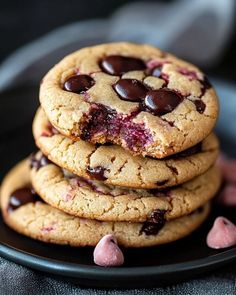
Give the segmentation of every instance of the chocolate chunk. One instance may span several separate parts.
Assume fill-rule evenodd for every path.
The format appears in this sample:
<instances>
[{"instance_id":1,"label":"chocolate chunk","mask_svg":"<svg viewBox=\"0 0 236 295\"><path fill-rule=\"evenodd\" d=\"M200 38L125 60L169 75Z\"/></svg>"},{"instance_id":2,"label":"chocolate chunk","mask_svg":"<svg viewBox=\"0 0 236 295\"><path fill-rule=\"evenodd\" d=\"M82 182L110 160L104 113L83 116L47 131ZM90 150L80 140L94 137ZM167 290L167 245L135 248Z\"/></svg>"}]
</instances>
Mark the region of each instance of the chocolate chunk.
<instances>
[{"instance_id":1,"label":"chocolate chunk","mask_svg":"<svg viewBox=\"0 0 236 295\"><path fill-rule=\"evenodd\" d=\"M140 234L144 233L147 235L157 235L161 229L162 229L165 224L165 216L166 210L156 209L158 210L154 210L151 215L149 220L143 223L143 225L140 231Z\"/></svg>"},{"instance_id":2,"label":"chocolate chunk","mask_svg":"<svg viewBox=\"0 0 236 295\"><path fill-rule=\"evenodd\" d=\"M30 167L31 169L34 168L37 170L41 169L40 168L45 166L51 163L51 162L46 156L42 154L41 156L37 158L35 153L33 153L30 158Z\"/></svg>"},{"instance_id":3,"label":"chocolate chunk","mask_svg":"<svg viewBox=\"0 0 236 295\"><path fill-rule=\"evenodd\" d=\"M202 85L202 89L204 92L204 94L206 90L212 88L212 86L208 78L206 77L208 76L204 76L203 80L200 81L201 85Z\"/></svg>"},{"instance_id":4,"label":"chocolate chunk","mask_svg":"<svg viewBox=\"0 0 236 295\"><path fill-rule=\"evenodd\" d=\"M11 212L24 205L28 203L33 203L37 201L41 201L40 197L38 196L32 188L24 187L26 188L21 188L16 190L10 195L8 207L7 211L10 212Z\"/></svg>"},{"instance_id":5,"label":"chocolate chunk","mask_svg":"<svg viewBox=\"0 0 236 295\"><path fill-rule=\"evenodd\" d=\"M195 211L199 214L203 213L204 209L204 206L202 206L200 207ZM194 211L194 213L195 213L195 212Z\"/></svg>"},{"instance_id":6,"label":"chocolate chunk","mask_svg":"<svg viewBox=\"0 0 236 295\"><path fill-rule=\"evenodd\" d=\"M86 75L74 75L67 79L64 84L64 88L63 89L70 92L78 93L78 94L82 93L86 91L90 88L95 84L95 81L90 76Z\"/></svg>"},{"instance_id":7,"label":"chocolate chunk","mask_svg":"<svg viewBox=\"0 0 236 295\"><path fill-rule=\"evenodd\" d=\"M141 101L141 99L145 98L146 94L148 90L141 82L135 79L120 79L114 86L114 88L117 93L120 97L121 99L130 101L137 102Z\"/></svg>"},{"instance_id":8,"label":"chocolate chunk","mask_svg":"<svg viewBox=\"0 0 236 295\"><path fill-rule=\"evenodd\" d=\"M142 70L146 69L146 65L145 64L141 59L116 55L112 55L103 59L100 65L103 71L111 75L114 75L119 76L127 72L132 71L138 70Z\"/></svg>"},{"instance_id":9,"label":"chocolate chunk","mask_svg":"<svg viewBox=\"0 0 236 295\"><path fill-rule=\"evenodd\" d=\"M185 150L180 152L167 157L162 160L176 159L180 159L183 158L188 157L201 152L202 150L202 142L199 143ZM175 168L176 170L176 172L175 173L173 169L173 172L176 174L178 174L178 172L176 168L174 167L168 167L172 169Z\"/></svg>"},{"instance_id":10,"label":"chocolate chunk","mask_svg":"<svg viewBox=\"0 0 236 295\"><path fill-rule=\"evenodd\" d=\"M158 181L155 183L159 186L162 186L166 184L167 182L168 184L169 179L166 179L162 181Z\"/></svg>"},{"instance_id":11,"label":"chocolate chunk","mask_svg":"<svg viewBox=\"0 0 236 295\"><path fill-rule=\"evenodd\" d=\"M179 104L183 99L182 97L173 91L168 89L157 89L159 90L154 90L148 91L146 96L143 102L143 106L145 111L148 111L155 115L161 116L174 110Z\"/></svg>"},{"instance_id":12,"label":"chocolate chunk","mask_svg":"<svg viewBox=\"0 0 236 295\"><path fill-rule=\"evenodd\" d=\"M194 103L196 107L196 109L200 114L204 113L206 107L205 103L201 100L195 100Z\"/></svg>"},{"instance_id":13,"label":"chocolate chunk","mask_svg":"<svg viewBox=\"0 0 236 295\"><path fill-rule=\"evenodd\" d=\"M153 189L148 190L149 193L157 197L170 197L171 193L171 190L173 187L172 188L168 187L167 188L163 188ZM157 183L158 185L160 184L158 183Z\"/></svg>"},{"instance_id":14,"label":"chocolate chunk","mask_svg":"<svg viewBox=\"0 0 236 295\"><path fill-rule=\"evenodd\" d=\"M107 170L103 167L101 166L97 166L92 168L90 167L87 168L87 173L94 179L101 181L103 181L107 179L104 175L104 172Z\"/></svg>"},{"instance_id":15,"label":"chocolate chunk","mask_svg":"<svg viewBox=\"0 0 236 295\"><path fill-rule=\"evenodd\" d=\"M157 209L153 211L148 221L153 223L162 224L165 220L164 216L166 212L166 210Z\"/></svg>"},{"instance_id":16,"label":"chocolate chunk","mask_svg":"<svg viewBox=\"0 0 236 295\"><path fill-rule=\"evenodd\" d=\"M176 157L174 156L181 157L185 157L193 155L197 153L200 153L202 150L202 142L199 143L179 153L175 155L172 156Z\"/></svg>"}]
</instances>

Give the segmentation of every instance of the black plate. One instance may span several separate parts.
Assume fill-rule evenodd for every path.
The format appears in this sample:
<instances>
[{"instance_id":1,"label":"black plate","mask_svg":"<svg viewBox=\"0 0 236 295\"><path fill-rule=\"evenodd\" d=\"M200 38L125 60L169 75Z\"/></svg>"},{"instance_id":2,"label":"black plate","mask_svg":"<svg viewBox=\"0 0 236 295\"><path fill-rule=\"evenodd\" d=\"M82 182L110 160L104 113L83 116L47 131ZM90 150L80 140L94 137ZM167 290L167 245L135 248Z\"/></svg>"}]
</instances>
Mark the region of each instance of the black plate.
<instances>
[{"instance_id":1,"label":"black plate","mask_svg":"<svg viewBox=\"0 0 236 295\"><path fill-rule=\"evenodd\" d=\"M223 215L236 222L235 210L219 210L216 205L211 215L204 226L191 235L184 239L168 245L143 249L124 249L125 261L124 266L117 268L102 268L94 265L92 257L93 249L88 247L84 248L71 248L63 246L50 245L27 238L16 233L3 224L2 218L0 218L0 255L6 258L26 266L58 276L63 279L69 280L84 285L106 287L146 287L175 282L199 275L236 260L236 247L223 250L213 250L208 248L205 243L206 235L212 224L215 217L219 215ZM0 161L1 165L0 178L16 162L31 152L34 147L31 132L31 123L32 113L35 109L37 103L34 103L31 110L22 117L17 116L22 111L19 109L15 110L11 109L11 115L15 122L11 128L4 128L0 133ZM3 94L5 101L11 104L16 104L20 93L26 91L23 89L17 89L17 98L10 92ZM22 100L20 106L24 107L24 100L27 96L22 95ZM0 110L0 119L1 115L2 107Z\"/></svg>"},{"instance_id":2,"label":"black plate","mask_svg":"<svg viewBox=\"0 0 236 295\"><path fill-rule=\"evenodd\" d=\"M69 280L83 285L103 287L147 287L166 284L188 279L212 270L236 260L236 247L224 250L213 250L208 248L205 243L205 238L213 220L218 213L214 212L204 226L188 237L180 241L167 245L141 249L123 249L126 261L124 266L117 268L104 268L95 266L92 259L93 248L89 247L81 248L70 248L66 246L49 245L42 242L35 241L29 238L19 235L4 225L1 217L0 221L0 254L4 257L26 266L58 276L63 279ZM223 212L225 216L231 218L231 220L236 221L235 216L233 219L233 212Z\"/></svg>"}]
</instances>

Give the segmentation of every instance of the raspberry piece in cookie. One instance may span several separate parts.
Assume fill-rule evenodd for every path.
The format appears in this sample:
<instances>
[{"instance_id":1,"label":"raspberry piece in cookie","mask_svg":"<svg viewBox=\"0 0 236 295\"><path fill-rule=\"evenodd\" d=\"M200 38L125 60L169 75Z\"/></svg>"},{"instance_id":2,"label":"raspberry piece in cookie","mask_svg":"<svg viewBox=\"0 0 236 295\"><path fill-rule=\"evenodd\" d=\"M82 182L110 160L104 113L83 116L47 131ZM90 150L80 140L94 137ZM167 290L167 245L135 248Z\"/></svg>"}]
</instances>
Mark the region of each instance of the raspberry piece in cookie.
<instances>
[{"instance_id":1,"label":"raspberry piece in cookie","mask_svg":"<svg viewBox=\"0 0 236 295\"><path fill-rule=\"evenodd\" d=\"M94 145L82 140L75 141L61 134L51 125L42 109L39 109L35 117L33 125L33 133L37 145L50 160L59 166L79 176L92 180L100 180L107 184L118 186L148 189L161 188L175 186L191 179L207 171L214 163L217 157L219 149L219 144L215 135L211 134L200 143L186 150L163 159L156 159L149 157L134 156L119 146L110 144L100 145L101 144Z\"/></svg>"}]
</instances>

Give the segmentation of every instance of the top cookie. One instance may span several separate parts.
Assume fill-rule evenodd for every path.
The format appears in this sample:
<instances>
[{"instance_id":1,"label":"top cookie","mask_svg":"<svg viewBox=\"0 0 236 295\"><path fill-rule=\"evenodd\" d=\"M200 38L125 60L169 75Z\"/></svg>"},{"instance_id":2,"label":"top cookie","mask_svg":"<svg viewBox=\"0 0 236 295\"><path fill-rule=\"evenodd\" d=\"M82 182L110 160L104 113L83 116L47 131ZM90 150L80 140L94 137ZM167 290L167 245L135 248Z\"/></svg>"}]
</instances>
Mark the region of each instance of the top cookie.
<instances>
[{"instance_id":1,"label":"top cookie","mask_svg":"<svg viewBox=\"0 0 236 295\"><path fill-rule=\"evenodd\" d=\"M151 156L157 158L162 158L186 149L198 143L210 133L215 124L218 113L218 102L216 93L203 73L196 67L158 49L148 45L139 45L127 43L110 43L82 49L66 57L60 62L44 77L40 89L40 101L51 123L63 134L75 139L79 138L92 143L105 143L110 142L120 145L135 155Z\"/></svg>"}]
</instances>

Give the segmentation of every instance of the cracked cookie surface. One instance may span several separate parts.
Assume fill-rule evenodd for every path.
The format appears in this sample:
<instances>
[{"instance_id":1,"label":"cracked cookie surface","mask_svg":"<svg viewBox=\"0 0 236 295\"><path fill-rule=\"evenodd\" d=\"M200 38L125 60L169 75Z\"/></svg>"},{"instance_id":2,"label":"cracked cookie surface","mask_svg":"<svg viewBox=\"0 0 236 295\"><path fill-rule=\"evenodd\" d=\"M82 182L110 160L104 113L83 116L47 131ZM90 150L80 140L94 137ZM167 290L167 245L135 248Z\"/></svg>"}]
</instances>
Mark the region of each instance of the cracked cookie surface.
<instances>
[{"instance_id":1,"label":"cracked cookie surface","mask_svg":"<svg viewBox=\"0 0 236 295\"><path fill-rule=\"evenodd\" d=\"M102 222L94 220L78 218L67 214L46 204L38 197L35 199L28 198L28 196L22 195L22 190L28 189L31 185L28 161L24 160L11 170L5 178L1 186L0 197L1 208L4 220L10 227L19 233L44 242L51 243L74 246L95 246L104 235L109 234L115 235L119 244L128 247L141 247L158 245L168 243L179 239L189 234L201 225L208 215L210 207L207 203L201 210L197 210L193 213L189 215L166 223L154 234L151 232L148 234L143 231L145 224L141 223L119 222ZM18 195L20 190L21 201L18 206L10 210L9 209L16 200L17 191Z\"/></svg>"},{"instance_id":2,"label":"cracked cookie surface","mask_svg":"<svg viewBox=\"0 0 236 295\"><path fill-rule=\"evenodd\" d=\"M218 101L215 91L203 73L196 67L156 48L148 45L139 45L128 43L110 43L82 49L66 57L50 70L47 75L43 78L40 89L40 101L51 123L63 134L75 139L81 138L92 143L105 143L110 142L121 146L135 155L151 156L155 158L162 158L177 153L190 147L203 140L210 133L216 122L218 114Z\"/></svg>"},{"instance_id":3,"label":"cracked cookie surface","mask_svg":"<svg viewBox=\"0 0 236 295\"><path fill-rule=\"evenodd\" d=\"M43 110L39 109L36 114L33 125L33 133L37 145L50 160L59 166L64 168L77 175L90 179L94 179L98 178L108 184L136 188L152 189L155 188L163 188L180 184L189 180L205 172L213 165L216 160L219 150L219 144L215 135L211 134L199 144L183 152L176 154L165 159L156 159L132 155L121 147L116 145L94 145L84 141L75 141L59 133L49 122Z\"/></svg>"},{"instance_id":4,"label":"cracked cookie surface","mask_svg":"<svg viewBox=\"0 0 236 295\"><path fill-rule=\"evenodd\" d=\"M40 158L44 157L40 151L33 157L33 165L31 165L31 180L34 188L37 192L46 202L55 207L72 215L87 218L105 221L125 221L138 222L149 221L157 210L165 211L165 220L173 219L190 213L203 205L208 201L213 198L220 185L220 175L219 170L215 167L210 168L206 173L190 181L179 186L161 190L155 189L153 190L131 189L107 185L100 181L90 180L76 176L72 174L52 163L46 164L38 168L37 161L42 162Z\"/></svg>"}]
</instances>

